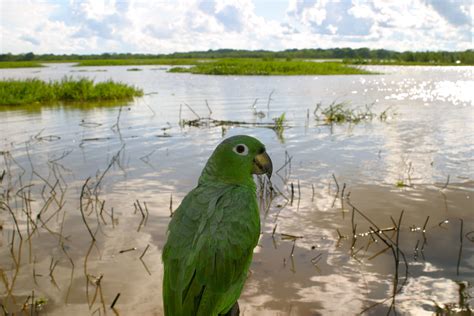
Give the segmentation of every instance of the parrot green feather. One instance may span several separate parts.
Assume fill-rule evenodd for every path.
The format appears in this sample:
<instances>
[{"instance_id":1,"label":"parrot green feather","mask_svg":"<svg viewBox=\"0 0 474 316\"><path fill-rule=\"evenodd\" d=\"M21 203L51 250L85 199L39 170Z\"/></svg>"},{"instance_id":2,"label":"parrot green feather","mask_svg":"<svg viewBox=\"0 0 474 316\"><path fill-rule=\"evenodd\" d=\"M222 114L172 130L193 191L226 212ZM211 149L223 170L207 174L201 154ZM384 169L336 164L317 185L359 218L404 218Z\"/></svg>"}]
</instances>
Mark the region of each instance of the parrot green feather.
<instances>
[{"instance_id":1,"label":"parrot green feather","mask_svg":"<svg viewBox=\"0 0 474 316\"><path fill-rule=\"evenodd\" d=\"M260 219L252 173L271 175L271 161L265 151L265 147L255 138L241 135L226 139L217 147L209 159L201 175L197 187L187 194L173 216L168 228L167 240L162 255L164 266L163 291L164 311L166 316L188 316L192 315L207 316L225 315L237 301L243 288L252 259L254 249L258 242L260 231Z\"/></svg>"}]
</instances>

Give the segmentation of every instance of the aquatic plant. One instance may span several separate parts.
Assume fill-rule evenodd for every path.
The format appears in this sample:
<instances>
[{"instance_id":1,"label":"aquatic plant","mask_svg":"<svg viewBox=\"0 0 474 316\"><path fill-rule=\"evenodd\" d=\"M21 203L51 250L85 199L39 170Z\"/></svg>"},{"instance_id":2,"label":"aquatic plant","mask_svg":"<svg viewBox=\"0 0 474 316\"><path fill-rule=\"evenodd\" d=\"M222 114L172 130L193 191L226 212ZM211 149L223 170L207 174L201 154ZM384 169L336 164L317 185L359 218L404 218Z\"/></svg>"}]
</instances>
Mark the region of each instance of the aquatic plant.
<instances>
[{"instance_id":1,"label":"aquatic plant","mask_svg":"<svg viewBox=\"0 0 474 316\"><path fill-rule=\"evenodd\" d=\"M275 131L277 135L279 140L282 142L284 142L283 133L285 128L284 124L286 120L285 117L285 113L282 113L279 117L275 118L273 118L274 124L273 130Z\"/></svg>"},{"instance_id":2,"label":"aquatic plant","mask_svg":"<svg viewBox=\"0 0 474 316\"><path fill-rule=\"evenodd\" d=\"M317 121L322 121L327 124L342 123L358 123L362 121L366 121L371 120L377 117L382 121L386 121L390 117L389 113L390 107L385 110L379 114L373 112L370 105L365 105L364 107L360 107L354 108L350 107L348 103L343 102L339 103L333 102L328 106L322 109L322 103L318 103L313 113Z\"/></svg>"},{"instance_id":3,"label":"aquatic plant","mask_svg":"<svg viewBox=\"0 0 474 316\"><path fill-rule=\"evenodd\" d=\"M169 72L188 72L194 74L221 75L311 75L364 74L370 74L370 72L357 68L348 66L341 63L333 62L320 62L285 60L280 59L276 60L272 59L223 59L215 62L199 63L189 68L179 67L170 68Z\"/></svg>"},{"instance_id":4,"label":"aquatic plant","mask_svg":"<svg viewBox=\"0 0 474 316\"><path fill-rule=\"evenodd\" d=\"M70 77L66 77L59 81L51 81L47 82L37 79L15 80L6 80L0 81L0 105L22 105L26 104L65 101L94 101L111 100L130 99L136 96L142 96L144 92L140 89L123 83L118 83L111 80L104 82L95 83L93 80L84 78L78 79L74 79Z\"/></svg>"},{"instance_id":5,"label":"aquatic plant","mask_svg":"<svg viewBox=\"0 0 474 316\"><path fill-rule=\"evenodd\" d=\"M275 123L275 129L280 130L281 130L285 127L283 125L285 121L285 113L283 113L278 117L273 119Z\"/></svg>"}]
</instances>

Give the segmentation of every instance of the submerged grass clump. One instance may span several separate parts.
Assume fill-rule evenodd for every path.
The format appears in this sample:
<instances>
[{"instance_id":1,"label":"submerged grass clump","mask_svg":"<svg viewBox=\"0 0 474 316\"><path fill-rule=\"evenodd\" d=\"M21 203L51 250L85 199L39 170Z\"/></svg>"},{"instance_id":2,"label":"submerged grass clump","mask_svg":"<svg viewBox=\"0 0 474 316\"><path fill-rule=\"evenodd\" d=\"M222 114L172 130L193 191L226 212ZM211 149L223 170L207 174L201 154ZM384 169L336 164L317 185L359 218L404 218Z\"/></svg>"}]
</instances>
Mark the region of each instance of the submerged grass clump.
<instances>
[{"instance_id":1,"label":"submerged grass clump","mask_svg":"<svg viewBox=\"0 0 474 316\"><path fill-rule=\"evenodd\" d=\"M213 62L203 63L199 63L189 68L179 67L175 67L169 70L171 72L188 72L194 74L221 75L326 75L349 74L370 74L370 72L354 67L347 66L341 63L301 61L288 60L246 59L226 59Z\"/></svg>"},{"instance_id":2,"label":"submerged grass clump","mask_svg":"<svg viewBox=\"0 0 474 316\"><path fill-rule=\"evenodd\" d=\"M317 121L322 121L328 124L341 123L358 123L362 121L369 121L375 118L377 118L382 121L386 121L389 117L388 111L389 113L390 108L388 108L379 114L372 111L371 106L367 105L362 108L350 108L346 102L338 103L334 102L325 108L321 108L322 103L318 103L313 113Z\"/></svg>"},{"instance_id":3,"label":"submerged grass clump","mask_svg":"<svg viewBox=\"0 0 474 316\"><path fill-rule=\"evenodd\" d=\"M284 122L285 124L286 119L285 117L285 113L282 113L279 117L273 118L274 124L273 130L275 131L280 141L284 142L283 134L285 127Z\"/></svg>"},{"instance_id":4,"label":"submerged grass clump","mask_svg":"<svg viewBox=\"0 0 474 316\"><path fill-rule=\"evenodd\" d=\"M84 78L76 79L66 77L59 81L51 81L47 82L37 79L15 80L6 80L0 81L0 105L21 105L37 103L64 101L98 101L115 100L130 99L136 96L143 96L143 90L121 83L114 82L111 80L104 82L96 83L92 80Z\"/></svg>"}]
</instances>

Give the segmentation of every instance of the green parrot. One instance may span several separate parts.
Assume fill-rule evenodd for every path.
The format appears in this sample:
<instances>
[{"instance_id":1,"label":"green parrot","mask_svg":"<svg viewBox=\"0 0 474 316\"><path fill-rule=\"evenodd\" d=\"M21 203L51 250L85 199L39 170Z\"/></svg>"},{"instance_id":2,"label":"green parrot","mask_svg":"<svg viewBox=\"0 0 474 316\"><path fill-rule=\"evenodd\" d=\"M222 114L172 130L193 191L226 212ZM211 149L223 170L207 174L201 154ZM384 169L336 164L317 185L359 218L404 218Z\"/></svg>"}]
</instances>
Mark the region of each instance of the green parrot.
<instances>
[{"instance_id":1,"label":"green parrot","mask_svg":"<svg viewBox=\"0 0 474 316\"><path fill-rule=\"evenodd\" d=\"M272 171L272 162L261 142L250 136L241 135L227 138L218 145L205 165L196 187L186 195L178 209L174 212L168 228L167 238L162 255L164 266L163 291L164 312L166 316L190 316L239 315L237 301L243 288L252 259L254 249L258 242L260 231L260 221L255 185L252 174L265 174L270 178Z\"/></svg>"}]
</instances>

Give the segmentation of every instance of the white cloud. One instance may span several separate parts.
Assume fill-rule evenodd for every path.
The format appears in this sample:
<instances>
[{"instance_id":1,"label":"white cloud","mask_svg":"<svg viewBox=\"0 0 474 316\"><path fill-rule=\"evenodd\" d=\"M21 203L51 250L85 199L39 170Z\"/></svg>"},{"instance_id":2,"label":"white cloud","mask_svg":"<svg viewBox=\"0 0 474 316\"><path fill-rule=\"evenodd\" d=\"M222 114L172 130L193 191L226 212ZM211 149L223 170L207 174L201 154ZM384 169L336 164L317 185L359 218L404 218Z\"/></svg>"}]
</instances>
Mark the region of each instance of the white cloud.
<instances>
[{"instance_id":1,"label":"white cloud","mask_svg":"<svg viewBox=\"0 0 474 316\"><path fill-rule=\"evenodd\" d=\"M338 29L337 27L331 24L330 23L327 27L327 28L332 35L333 33L333 35L337 33L337 29Z\"/></svg>"},{"instance_id":2,"label":"white cloud","mask_svg":"<svg viewBox=\"0 0 474 316\"><path fill-rule=\"evenodd\" d=\"M302 10L301 19L302 17L302 22L307 25L310 25L314 23L319 26L320 26L327 16L327 12L325 8L327 4L327 1L320 1L313 6Z\"/></svg>"},{"instance_id":3,"label":"white cloud","mask_svg":"<svg viewBox=\"0 0 474 316\"><path fill-rule=\"evenodd\" d=\"M107 1L103 0L89 1L91 0L82 2L75 1L72 3L77 3L86 18L100 20L109 15L116 13L115 6L115 1Z\"/></svg>"},{"instance_id":4,"label":"white cloud","mask_svg":"<svg viewBox=\"0 0 474 316\"><path fill-rule=\"evenodd\" d=\"M327 0L288 0L286 15L270 14L268 16L284 16L280 21L268 17L263 13L257 16L254 3L250 0L186 0L150 2L139 0L96 0L60 2L47 2L36 0L1 0L0 45L1 52L72 53L133 52L159 53L226 48L281 50L291 48L366 47L402 50L456 50L472 48L472 27L468 14L473 5L468 1L450 0L446 3L418 0L411 2L390 0L369 2L360 0L331 1ZM269 11L275 7L268 5Z\"/></svg>"},{"instance_id":5,"label":"white cloud","mask_svg":"<svg viewBox=\"0 0 474 316\"><path fill-rule=\"evenodd\" d=\"M286 14L290 25L300 25L299 29L309 42L318 42L321 47L330 47L339 46L381 48L400 50L460 50L472 48L472 25L466 22L464 15L468 7L472 8L472 4L462 1L453 0L449 2L450 9L444 12L438 8L447 6L435 1L429 2L418 0L410 2L389 0L368 2L359 0L333 1L321 0L305 1L291 0ZM307 19L314 16L318 19ZM320 15L315 15L316 11Z\"/></svg>"},{"instance_id":6,"label":"white cloud","mask_svg":"<svg viewBox=\"0 0 474 316\"><path fill-rule=\"evenodd\" d=\"M353 1L353 6L350 8L348 12L354 16L358 18L368 18L375 19L376 15L374 11L372 9L369 3L358 1Z\"/></svg>"}]
</instances>

